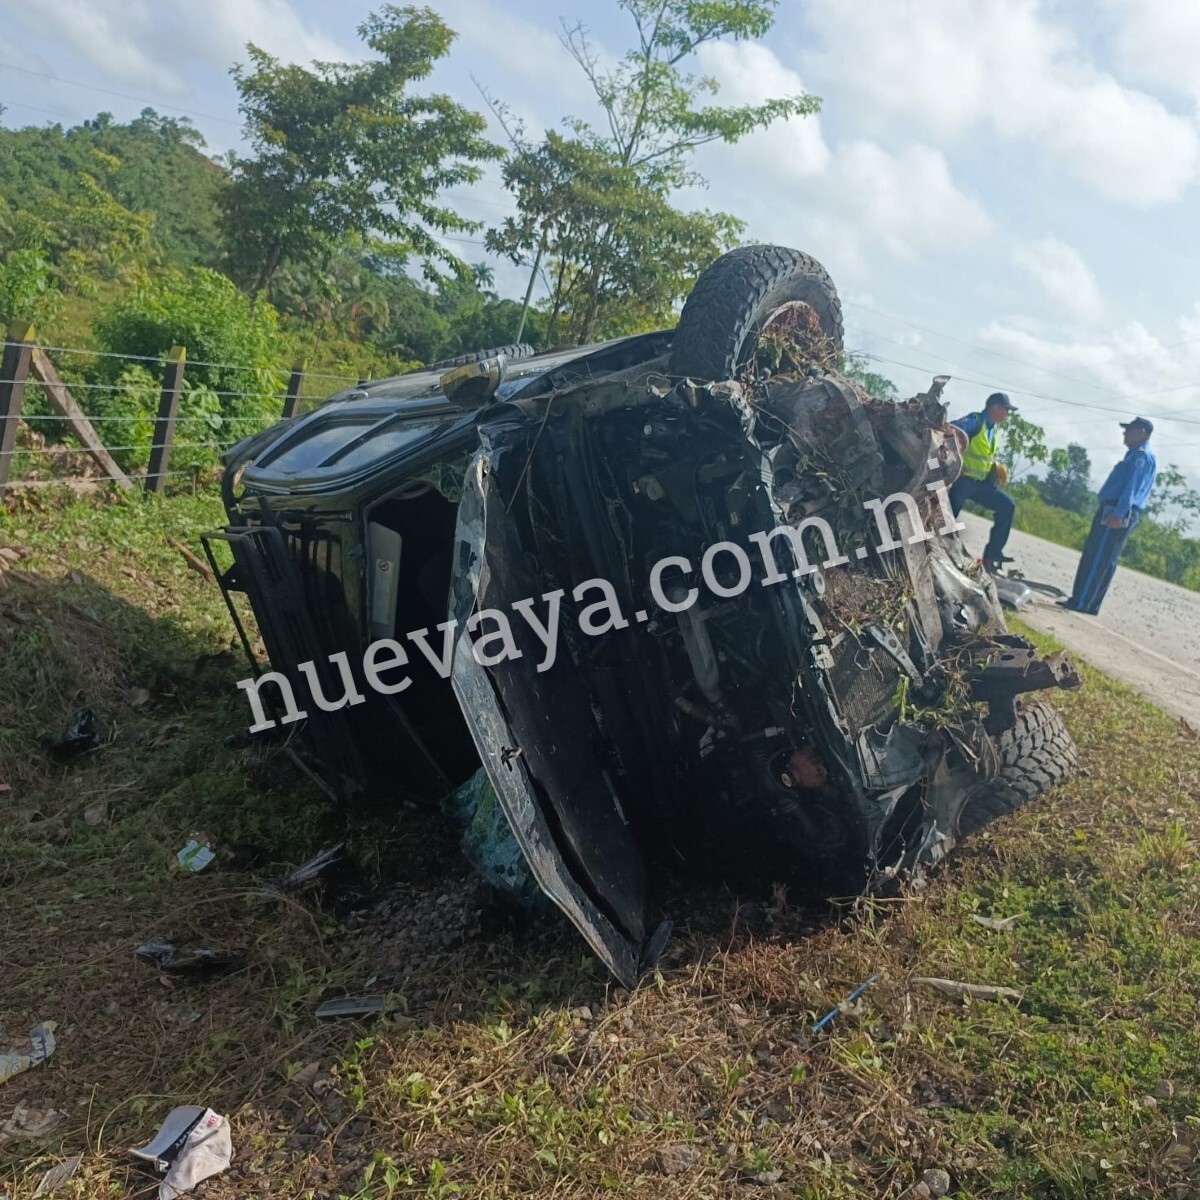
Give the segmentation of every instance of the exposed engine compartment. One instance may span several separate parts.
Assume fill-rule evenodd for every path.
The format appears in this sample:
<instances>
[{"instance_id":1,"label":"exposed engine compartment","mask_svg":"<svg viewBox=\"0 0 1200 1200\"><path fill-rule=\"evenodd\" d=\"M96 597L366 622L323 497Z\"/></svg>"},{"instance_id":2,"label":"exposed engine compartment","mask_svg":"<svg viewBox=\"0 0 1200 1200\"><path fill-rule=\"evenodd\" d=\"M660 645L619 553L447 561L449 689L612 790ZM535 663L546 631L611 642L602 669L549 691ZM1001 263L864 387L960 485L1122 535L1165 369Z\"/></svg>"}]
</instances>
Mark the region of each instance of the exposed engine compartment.
<instances>
[{"instance_id":1,"label":"exposed engine compartment","mask_svg":"<svg viewBox=\"0 0 1200 1200\"><path fill-rule=\"evenodd\" d=\"M901 406L871 401L838 376L775 377L757 385L674 383L644 370L624 380L625 404L566 406L536 426L489 433L477 459L501 501L514 539L493 573L513 581L513 550L538 569L529 586L562 589L564 646L581 702L579 737L588 739L620 817L646 860L665 849L709 874L752 887L783 881L799 896L849 894L898 870L941 857L958 835L958 814L998 761L990 736L1013 721L1013 671L986 717L994 660L1029 648L1006 634L994 588L957 542L943 488L958 471L957 443L946 432L939 385ZM611 584L605 627L580 633L591 596L572 598L581 579ZM1072 685L1068 665L1028 687ZM535 783L539 750L521 742ZM505 675L492 671L504 696Z\"/></svg>"}]
</instances>

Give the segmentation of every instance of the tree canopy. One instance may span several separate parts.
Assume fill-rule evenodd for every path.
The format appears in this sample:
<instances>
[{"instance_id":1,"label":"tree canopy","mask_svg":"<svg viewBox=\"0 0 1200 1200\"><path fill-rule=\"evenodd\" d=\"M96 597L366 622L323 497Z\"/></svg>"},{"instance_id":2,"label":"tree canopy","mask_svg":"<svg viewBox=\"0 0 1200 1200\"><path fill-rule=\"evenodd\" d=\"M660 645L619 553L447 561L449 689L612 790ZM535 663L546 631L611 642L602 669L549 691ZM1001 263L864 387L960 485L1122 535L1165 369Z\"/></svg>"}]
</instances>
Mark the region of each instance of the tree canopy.
<instances>
[{"instance_id":1,"label":"tree canopy","mask_svg":"<svg viewBox=\"0 0 1200 1200\"><path fill-rule=\"evenodd\" d=\"M500 153L484 136L485 119L443 95L413 95L410 90L449 50L455 35L432 9L388 6L370 15L357 32L376 57L357 63L285 64L256 46L248 47L250 63L232 68L253 156L232 158L230 186L222 193L223 227L232 275L253 294L266 289L283 264L316 265L328 259L348 237L396 243L396 248L429 264L460 265L435 236L475 228L440 198L445 189L477 180L481 164Z\"/></svg>"},{"instance_id":2,"label":"tree canopy","mask_svg":"<svg viewBox=\"0 0 1200 1200\"><path fill-rule=\"evenodd\" d=\"M550 131L532 144L501 103L492 103L515 145L502 173L519 213L488 233L488 248L536 272L545 260L550 294L547 323L550 339L584 343L623 329L670 324L673 310L683 299L701 270L742 235L743 223L726 213L681 211L672 204L674 190L703 180L688 166L696 148L714 141L732 142L775 121L817 112L820 101L807 95L774 98L760 104L726 106L707 102L720 92L716 79L689 71L688 64L706 42L763 37L772 25L776 0L618 0L634 26L634 44L613 67L604 66L583 24L564 25L562 40L590 84L604 119L599 127L577 116L565 119L566 134Z\"/></svg>"}]
</instances>

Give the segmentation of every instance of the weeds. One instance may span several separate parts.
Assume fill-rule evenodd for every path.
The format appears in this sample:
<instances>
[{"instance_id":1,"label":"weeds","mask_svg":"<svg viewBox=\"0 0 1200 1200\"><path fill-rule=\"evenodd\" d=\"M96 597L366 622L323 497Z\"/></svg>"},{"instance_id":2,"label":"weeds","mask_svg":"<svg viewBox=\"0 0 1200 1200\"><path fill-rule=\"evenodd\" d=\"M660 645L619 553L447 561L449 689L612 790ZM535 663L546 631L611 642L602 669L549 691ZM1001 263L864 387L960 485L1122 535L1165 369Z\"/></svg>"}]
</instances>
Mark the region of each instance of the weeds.
<instances>
[{"instance_id":1,"label":"weeds","mask_svg":"<svg viewBox=\"0 0 1200 1200\"><path fill-rule=\"evenodd\" d=\"M431 855L429 834L406 814L358 815L347 828L275 752L231 749L224 740L241 723L233 681L239 671L220 598L169 545L221 520L213 497L127 501L8 516L0 543L25 548L20 580L0 591L0 800L1 1021L11 1032L42 1018L61 1022L54 1058L0 1090L0 1120L20 1101L53 1105L69 1118L49 1139L0 1147L0 1191L29 1200L43 1169L62 1155L85 1154L74 1195L117 1198L146 1192L127 1157L176 1103L211 1103L233 1117L235 1165L204 1188L206 1200L274 1194L302 1200L629 1195L857 1200L898 1195L932 1165L947 1169L962 1200L1181 1199L1199 1194L1200 867L1200 746L1127 689L1089 671L1083 692L1054 697L1080 747L1082 770L1074 781L968 843L917 893L835 915L799 912L778 892L762 904L721 895L666 898L680 929L657 969L632 996L610 988L567 929L479 935L430 964L412 961L394 984L403 1017L317 1025L311 1010L321 997L363 989L379 952L304 901L264 900L261 885L329 837L351 835L383 881L409 870L413 896L459 886L443 870L415 871ZM164 932L239 944L251 952L245 971L203 985L166 988L131 959L138 940ZM265 864L249 874L225 860L197 876L171 874L173 853L195 829L268 848ZM83 704L106 717L107 744L69 767L54 761L42 745ZM961 1001L907 984L917 974L1019 987L1020 1006ZM810 1024L873 973L880 981L815 1037ZM683 1146L685 1170L664 1174L662 1152ZM1006 930L979 927L967 915L1021 918Z\"/></svg>"}]
</instances>

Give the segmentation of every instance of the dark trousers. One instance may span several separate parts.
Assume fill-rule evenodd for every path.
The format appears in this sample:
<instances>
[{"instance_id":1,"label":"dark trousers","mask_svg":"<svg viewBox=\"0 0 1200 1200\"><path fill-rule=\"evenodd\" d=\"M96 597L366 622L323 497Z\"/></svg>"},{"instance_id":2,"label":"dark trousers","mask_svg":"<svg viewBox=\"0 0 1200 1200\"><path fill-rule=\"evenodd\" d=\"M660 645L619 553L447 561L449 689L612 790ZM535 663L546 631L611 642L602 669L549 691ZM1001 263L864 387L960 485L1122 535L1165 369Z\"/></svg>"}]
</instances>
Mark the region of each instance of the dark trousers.
<instances>
[{"instance_id":1,"label":"dark trousers","mask_svg":"<svg viewBox=\"0 0 1200 1200\"><path fill-rule=\"evenodd\" d=\"M992 512L994 521L991 533L983 554L985 560L998 558L1003 552L1011 531L1016 508L1014 500L999 488L983 480L974 479L963 475L951 487L949 493L953 513L957 517L966 502L971 501Z\"/></svg>"},{"instance_id":2,"label":"dark trousers","mask_svg":"<svg viewBox=\"0 0 1200 1200\"><path fill-rule=\"evenodd\" d=\"M1069 607L1094 615L1098 612L1115 573L1119 558L1129 537L1140 521L1140 510L1132 509L1128 524L1122 528L1111 528L1102 524L1102 518L1112 512L1112 506L1102 505L1096 514L1082 553L1075 580Z\"/></svg>"}]
</instances>

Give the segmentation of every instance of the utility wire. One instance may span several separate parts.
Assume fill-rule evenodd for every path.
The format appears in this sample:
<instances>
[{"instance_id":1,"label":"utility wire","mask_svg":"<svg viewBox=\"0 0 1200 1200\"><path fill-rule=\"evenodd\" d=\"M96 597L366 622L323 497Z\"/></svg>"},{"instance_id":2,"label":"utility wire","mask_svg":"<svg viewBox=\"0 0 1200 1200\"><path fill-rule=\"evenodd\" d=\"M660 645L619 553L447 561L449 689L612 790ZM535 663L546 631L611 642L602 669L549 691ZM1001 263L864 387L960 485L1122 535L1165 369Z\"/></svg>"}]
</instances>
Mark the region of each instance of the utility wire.
<instances>
[{"instance_id":1,"label":"utility wire","mask_svg":"<svg viewBox=\"0 0 1200 1200\"><path fill-rule=\"evenodd\" d=\"M123 479L127 481L141 479L140 475L130 476L79 476L41 480L9 480L6 484L6 488L58 486L70 487L74 484L89 484L110 481L119 482ZM157 473L154 477L192 476L196 473L189 470L177 470Z\"/></svg>"},{"instance_id":2,"label":"utility wire","mask_svg":"<svg viewBox=\"0 0 1200 1200\"><path fill-rule=\"evenodd\" d=\"M952 342L988 355L1078 384L1115 395L1112 390L1101 385L1014 357L947 334L941 333L906 319L887 314L858 303L846 301L846 305L885 319L901 324L946 341ZM871 334L887 341L895 341L880 334Z\"/></svg>"},{"instance_id":3,"label":"utility wire","mask_svg":"<svg viewBox=\"0 0 1200 1200\"><path fill-rule=\"evenodd\" d=\"M63 84L113 96L141 104L146 107L163 108L191 117L233 125L240 128L242 122L210 114L197 112L162 102L154 102L132 95L97 85L69 79L47 72L40 71L6 62L0 62L0 70L8 70L31 76L47 79L57 84Z\"/></svg>"},{"instance_id":4,"label":"utility wire","mask_svg":"<svg viewBox=\"0 0 1200 1200\"><path fill-rule=\"evenodd\" d=\"M1128 416L1126 408L1113 408L1085 401L1077 401L1032 390L1009 383L1002 383L1008 390L1024 396L1093 411L1104 411ZM986 381L961 373L951 361L930 352L912 348L915 352L942 364L955 372L955 379L987 388L996 387L997 380ZM900 367L919 372L927 372L931 368L878 355L868 350L851 351L874 361ZM1151 413L1158 419L1185 424L1200 425L1200 419L1183 417L1162 413Z\"/></svg>"},{"instance_id":5,"label":"utility wire","mask_svg":"<svg viewBox=\"0 0 1200 1200\"><path fill-rule=\"evenodd\" d=\"M846 305L885 319L896 322L943 340L949 341L988 355L1106 393L1114 398L1129 400L1170 393L1200 387L1200 381L1138 392L1123 393L1096 383L1063 373L1036 363L997 351L929 328L896 316L882 312L856 302L846 301ZM877 332L864 330L865 336L874 337L906 349L918 349ZM1200 338L1190 338L1161 348L1165 350L1197 342ZM1168 414L1160 413L1163 419L1170 419ZM1063 403L1071 403L1061 398L1056 398ZM1026 392L1022 394L1035 395L1038 393Z\"/></svg>"}]
</instances>

